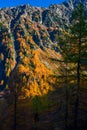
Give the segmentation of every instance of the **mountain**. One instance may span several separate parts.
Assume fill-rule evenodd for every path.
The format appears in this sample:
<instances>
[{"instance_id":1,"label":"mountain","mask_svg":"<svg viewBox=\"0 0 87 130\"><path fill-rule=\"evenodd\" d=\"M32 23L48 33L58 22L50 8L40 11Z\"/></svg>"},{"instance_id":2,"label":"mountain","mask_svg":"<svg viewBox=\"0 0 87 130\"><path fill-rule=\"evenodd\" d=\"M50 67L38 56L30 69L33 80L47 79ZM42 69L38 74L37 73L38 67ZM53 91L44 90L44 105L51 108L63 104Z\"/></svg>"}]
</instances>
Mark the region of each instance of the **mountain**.
<instances>
[{"instance_id":1,"label":"mountain","mask_svg":"<svg viewBox=\"0 0 87 130\"><path fill-rule=\"evenodd\" d=\"M47 8L38 7L34 7L30 5L23 5L15 7L9 8L4 8L0 9L0 90L2 90L9 87L13 89L15 87L22 93L25 95L30 96L46 94L49 90L53 90L53 86L55 86L55 82L51 76L51 75L55 74L58 67L58 66L55 61L54 64L51 59L54 58L61 58L61 56L59 52L57 47L58 39L61 34L61 30L62 30L68 26L71 22L71 16L72 12L81 0L68 0L70 1L66 1L59 5L55 4L56 5L51 5ZM86 0L82 0L83 5L84 4L85 10L86 16L87 14L87 2Z\"/></svg>"}]
</instances>

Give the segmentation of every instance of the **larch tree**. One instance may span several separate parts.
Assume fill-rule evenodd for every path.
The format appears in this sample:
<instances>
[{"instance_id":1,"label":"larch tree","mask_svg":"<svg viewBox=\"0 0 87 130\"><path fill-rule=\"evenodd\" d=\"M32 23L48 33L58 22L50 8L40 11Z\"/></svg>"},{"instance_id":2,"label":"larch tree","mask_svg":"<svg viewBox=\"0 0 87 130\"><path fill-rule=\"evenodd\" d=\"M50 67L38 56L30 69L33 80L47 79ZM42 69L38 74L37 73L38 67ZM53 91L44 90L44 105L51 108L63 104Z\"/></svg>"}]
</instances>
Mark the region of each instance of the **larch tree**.
<instances>
[{"instance_id":1,"label":"larch tree","mask_svg":"<svg viewBox=\"0 0 87 130\"><path fill-rule=\"evenodd\" d=\"M84 7L82 3L79 3L79 4L73 12L72 15L72 19L71 23L68 27L67 30L63 30L63 32L62 36L60 36L58 45L59 51L62 56L62 60L56 60L60 62L57 63L61 63L64 65L60 67L62 71L63 75L59 76L58 74L58 79L62 78L64 75L65 79L66 97L66 104L65 115L65 119L66 129L67 129L68 114L69 112L68 108L69 102L69 86L71 86L73 84L75 87L76 94L75 95L75 100L74 121L74 125L76 130L78 127L79 109L79 97L81 85L81 82L83 82L83 80L87 79L87 67L86 69L87 61L87 21ZM58 73L62 74L60 72ZM64 70L65 67L65 72ZM58 70L60 71L60 69Z\"/></svg>"},{"instance_id":2,"label":"larch tree","mask_svg":"<svg viewBox=\"0 0 87 130\"><path fill-rule=\"evenodd\" d=\"M74 51L72 53L75 61L77 65L77 92L76 96L75 111L75 128L77 128L77 124L78 116L79 112L78 114L79 104L79 97L81 85L82 72L83 74L82 69L85 64L86 64L87 56L86 58L87 52L86 50L87 46L87 20L84 7L81 2L73 12L72 15L72 24L71 28L72 40L73 41L72 44ZM87 73L87 70L85 70L86 71Z\"/></svg>"},{"instance_id":3,"label":"larch tree","mask_svg":"<svg viewBox=\"0 0 87 130\"><path fill-rule=\"evenodd\" d=\"M70 45L71 39L70 39L71 37L68 31L67 32L64 30L63 29L62 35L63 36L59 38L59 42L58 45L59 51L61 55L61 59L57 60L59 62L57 63L61 65L60 66L58 70L59 70L57 78L58 78L60 84L60 80L61 82L61 86L62 84L65 89L65 128L68 130L69 113L69 87L71 83L72 80L71 75L72 77L73 65L71 68L71 64L70 55L69 55L71 51L70 50ZM68 44L67 42L68 40Z\"/></svg>"},{"instance_id":4,"label":"larch tree","mask_svg":"<svg viewBox=\"0 0 87 130\"><path fill-rule=\"evenodd\" d=\"M75 116L74 121L75 128L76 130L78 126L79 110L79 96L80 92L81 84L82 79L86 79L87 77L87 71L85 66L87 65L87 49L86 51L87 45L87 21L84 7L81 2L73 12L72 15L72 20L71 24L69 28L69 32L70 38L68 36L66 44L63 46L63 50L68 50L67 52L66 59L64 58L69 63L74 65L74 68L72 69L70 65L69 69L70 68L71 68L70 70L74 70L73 71L74 73L72 74L75 74L70 77L74 78L72 76L76 77L74 79L76 83L76 93L75 110L75 114L74 112ZM66 35L65 37L67 37Z\"/></svg>"}]
</instances>

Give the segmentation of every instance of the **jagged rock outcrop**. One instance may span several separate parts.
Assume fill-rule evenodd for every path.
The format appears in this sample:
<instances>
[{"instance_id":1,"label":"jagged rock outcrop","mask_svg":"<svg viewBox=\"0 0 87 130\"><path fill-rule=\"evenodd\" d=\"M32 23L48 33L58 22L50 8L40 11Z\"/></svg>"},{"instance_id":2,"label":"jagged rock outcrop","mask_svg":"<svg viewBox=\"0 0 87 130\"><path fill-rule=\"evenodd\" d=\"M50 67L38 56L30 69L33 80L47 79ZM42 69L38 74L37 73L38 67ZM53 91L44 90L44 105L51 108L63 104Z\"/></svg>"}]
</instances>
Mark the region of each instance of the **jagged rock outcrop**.
<instances>
[{"instance_id":1,"label":"jagged rock outcrop","mask_svg":"<svg viewBox=\"0 0 87 130\"><path fill-rule=\"evenodd\" d=\"M51 57L55 57L59 56L58 51L57 45L59 34L60 36L60 30L64 28L69 24L70 24L71 16L72 11L73 11L76 6L81 1L79 0L68 0L70 1L66 1L59 5L51 5L47 8L35 7L33 7L29 5L22 5L17 7L7 8L0 9L0 89L4 89L7 85L11 84L11 86L18 86L23 86L22 91L28 95L31 94L27 91L29 90L33 91L35 95L36 93L41 94L43 90L46 94L45 90L48 90L50 85L49 86L49 81L45 80L49 77L49 75L53 73L54 68L58 68L57 67L54 63L54 66L49 59ZM83 3L85 7L86 16L87 14L87 2L86 0L82 0ZM33 89L32 89L35 85L36 87L37 88ZM26 81L29 84L25 85ZM38 90L38 92L35 91Z\"/></svg>"}]
</instances>

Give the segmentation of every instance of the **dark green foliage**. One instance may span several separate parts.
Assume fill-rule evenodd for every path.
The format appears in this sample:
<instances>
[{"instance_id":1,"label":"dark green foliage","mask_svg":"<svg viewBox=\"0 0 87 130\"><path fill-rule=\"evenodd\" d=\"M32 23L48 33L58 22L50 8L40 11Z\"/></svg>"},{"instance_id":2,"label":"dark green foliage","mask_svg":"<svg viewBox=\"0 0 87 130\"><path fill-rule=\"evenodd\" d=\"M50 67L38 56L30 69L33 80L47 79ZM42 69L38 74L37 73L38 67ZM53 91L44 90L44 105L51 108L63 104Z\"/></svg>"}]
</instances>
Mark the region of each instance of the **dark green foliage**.
<instances>
[{"instance_id":1,"label":"dark green foliage","mask_svg":"<svg viewBox=\"0 0 87 130\"><path fill-rule=\"evenodd\" d=\"M83 73L87 74L87 69L83 67L85 67L87 58L86 53L87 55L86 49L83 48L87 48L87 20L85 16L84 6L81 4L79 4L72 14L72 23L68 29L68 31L65 30L63 33L63 37L60 37L59 42L59 47L60 53L61 53L63 58L62 61L65 65L64 64L63 69L61 68L63 74L64 72L64 67L66 67L66 72L65 76L66 80L65 84L66 88L66 118L68 118L67 115L68 117L67 111L68 113L68 99L69 91L67 86L70 86L71 82L73 81L74 84L72 85L76 86L75 106L74 113L75 115L74 120L75 120L74 124L76 129L78 128L78 123L79 111L79 107L80 103L79 98L80 93L79 92L81 87L81 82L85 82L81 80L86 78L84 77L86 76L82 77L82 73ZM77 76L76 77L74 80L73 78L73 74ZM70 79L70 75L72 76ZM67 81L68 78L68 83Z\"/></svg>"}]
</instances>

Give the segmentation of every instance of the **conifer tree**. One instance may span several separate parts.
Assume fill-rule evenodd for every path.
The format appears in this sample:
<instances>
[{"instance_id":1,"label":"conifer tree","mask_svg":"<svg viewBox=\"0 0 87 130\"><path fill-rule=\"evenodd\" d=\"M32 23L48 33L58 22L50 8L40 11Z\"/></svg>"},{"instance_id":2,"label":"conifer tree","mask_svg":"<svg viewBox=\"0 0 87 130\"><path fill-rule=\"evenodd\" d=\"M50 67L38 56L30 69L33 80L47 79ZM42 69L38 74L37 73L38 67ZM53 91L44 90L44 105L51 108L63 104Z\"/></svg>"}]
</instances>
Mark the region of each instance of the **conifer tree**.
<instances>
[{"instance_id":1,"label":"conifer tree","mask_svg":"<svg viewBox=\"0 0 87 130\"><path fill-rule=\"evenodd\" d=\"M69 82L70 82L74 81L76 88L76 94L75 107L75 111L74 111L75 116L74 121L75 119L74 125L76 130L78 126L76 125L78 124L77 121L79 117L79 96L81 85L82 80L85 79L83 80L87 79L87 67L86 69L87 61L87 20L85 16L85 12L84 7L81 2L73 12L72 15L72 20L71 24L68 29L68 30L63 31L63 35L64 36L60 37L59 44L59 49L61 54L63 58L63 62L68 65L67 67L69 71L69 75L66 74L66 76L69 80ZM68 98L66 98L66 114L67 112L68 114L67 109ZM66 86L66 92L67 92L68 88ZM69 93L66 93L66 97L67 97L67 94ZM65 85L67 86L68 84ZM66 117L67 119L67 116Z\"/></svg>"},{"instance_id":2,"label":"conifer tree","mask_svg":"<svg viewBox=\"0 0 87 130\"><path fill-rule=\"evenodd\" d=\"M87 20L85 16L85 12L84 7L81 2L74 11L72 15L72 24L71 29L72 39L73 43L72 44L73 48L75 48L73 53L72 53L74 58L73 58L77 65L77 93L76 97L75 110L75 127L77 130L77 125L78 115L79 113L78 114L79 104L79 93L81 86L81 81L82 73L84 73L80 70L83 68L81 67L85 65L87 59L86 59L87 57L85 57L87 54L86 47L87 49ZM86 71L87 73L87 70L85 70Z\"/></svg>"}]
</instances>

